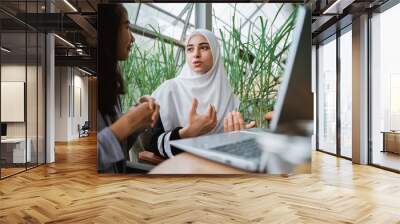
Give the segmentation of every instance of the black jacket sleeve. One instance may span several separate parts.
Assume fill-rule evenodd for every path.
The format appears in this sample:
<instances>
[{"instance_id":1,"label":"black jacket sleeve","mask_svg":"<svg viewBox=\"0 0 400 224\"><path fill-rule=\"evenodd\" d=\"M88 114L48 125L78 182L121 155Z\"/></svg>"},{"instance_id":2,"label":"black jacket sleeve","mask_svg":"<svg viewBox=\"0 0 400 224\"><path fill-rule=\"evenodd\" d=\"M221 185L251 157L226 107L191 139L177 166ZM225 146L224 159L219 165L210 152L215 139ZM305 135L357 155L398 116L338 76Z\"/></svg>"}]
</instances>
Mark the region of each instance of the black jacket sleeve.
<instances>
[{"instance_id":1,"label":"black jacket sleeve","mask_svg":"<svg viewBox=\"0 0 400 224\"><path fill-rule=\"evenodd\" d=\"M161 157L168 158L172 155L175 155L180 153L183 152L183 151L169 144L169 141L180 139L181 139L179 135L179 130L183 127L177 127L171 131L165 131L162 122L159 118L155 126L155 127L150 130L151 140L150 146L148 148L155 154Z\"/></svg>"}]
</instances>

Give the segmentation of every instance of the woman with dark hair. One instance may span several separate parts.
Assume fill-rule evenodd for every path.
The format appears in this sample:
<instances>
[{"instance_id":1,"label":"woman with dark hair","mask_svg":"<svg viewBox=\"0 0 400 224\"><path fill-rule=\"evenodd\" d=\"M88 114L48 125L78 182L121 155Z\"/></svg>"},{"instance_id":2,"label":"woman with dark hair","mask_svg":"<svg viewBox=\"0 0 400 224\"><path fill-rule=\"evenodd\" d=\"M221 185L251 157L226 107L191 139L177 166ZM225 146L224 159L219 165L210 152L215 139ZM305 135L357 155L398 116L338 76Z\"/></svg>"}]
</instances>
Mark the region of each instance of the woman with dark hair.
<instances>
[{"instance_id":1,"label":"woman with dark hair","mask_svg":"<svg viewBox=\"0 0 400 224\"><path fill-rule=\"evenodd\" d=\"M129 23L128 14L125 8L120 4L107 4L103 5L99 5L98 12L98 105L97 125L98 127L97 142L98 157L97 166L98 172L117 173L122 173L128 171L125 163L128 158L128 151L130 147L136 139L139 132L144 129L153 127L158 119L158 115L159 107L151 97L142 97L137 105L131 108L124 114L121 113L120 96L125 93L124 88L124 82L119 67L119 61L127 60L132 45L135 40L129 28Z\"/></svg>"}]
</instances>

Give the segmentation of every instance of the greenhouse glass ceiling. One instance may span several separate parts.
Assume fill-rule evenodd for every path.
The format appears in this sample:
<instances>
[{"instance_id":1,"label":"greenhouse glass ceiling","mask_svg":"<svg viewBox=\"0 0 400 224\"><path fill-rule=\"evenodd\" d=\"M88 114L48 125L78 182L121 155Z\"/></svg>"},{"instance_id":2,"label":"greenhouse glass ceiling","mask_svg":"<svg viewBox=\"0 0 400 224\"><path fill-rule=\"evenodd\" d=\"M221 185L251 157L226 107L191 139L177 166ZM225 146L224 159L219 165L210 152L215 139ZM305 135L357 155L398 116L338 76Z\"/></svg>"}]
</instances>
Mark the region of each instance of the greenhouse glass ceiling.
<instances>
[{"instance_id":1,"label":"greenhouse glass ceiling","mask_svg":"<svg viewBox=\"0 0 400 224\"><path fill-rule=\"evenodd\" d=\"M128 11L131 24L140 29L145 29L149 31L159 31L163 36L172 38L178 42L184 43L184 37L195 29L195 3L125 3L124 5ZM272 21L282 4L280 3L212 3L212 28L217 37L221 39L220 30L224 33L234 25L237 27L241 26L243 31L241 34L244 41L246 40L249 26L253 26L252 32L258 34L260 31L260 16L265 20ZM284 4L273 25L270 29L273 32L283 23L293 10L293 5L289 4ZM154 44L154 37L146 37L139 32L135 32L136 44L143 49L151 49ZM233 23L233 17L235 14L235 23Z\"/></svg>"}]
</instances>

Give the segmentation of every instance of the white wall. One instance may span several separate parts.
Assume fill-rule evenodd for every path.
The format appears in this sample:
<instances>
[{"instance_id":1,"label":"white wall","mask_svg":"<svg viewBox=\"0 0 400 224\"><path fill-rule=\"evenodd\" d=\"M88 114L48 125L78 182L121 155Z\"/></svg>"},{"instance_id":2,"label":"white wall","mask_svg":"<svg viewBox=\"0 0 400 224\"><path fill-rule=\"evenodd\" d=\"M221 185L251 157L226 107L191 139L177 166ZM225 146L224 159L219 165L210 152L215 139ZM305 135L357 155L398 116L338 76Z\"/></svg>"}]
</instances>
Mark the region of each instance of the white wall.
<instances>
[{"instance_id":1,"label":"white wall","mask_svg":"<svg viewBox=\"0 0 400 224\"><path fill-rule=\"evenodd\" d=\"M69 80L68 71L70 70L66 67L55 67L55 87L56 85L55 92L55 141L68 141L68 115L69 117L68 110L68 106L69 108L68 102L69 98L68 94Z\"/></svg>"},{"instance_id":2,"label":"white wall","mask_svg":"<svg viewBox=\"0 0 400 224\"><path fill-rule=\"evenodd\" d=\"M27 114L28 126L28 137L31 132L30 130L31 126L36 132L36 122L37 118L36 111L37 104L36 89L36 81L30 76L36 76L36 66L29 66L14 64L7 65L1 65L1 81L11 81L26 82L25 77L26 79L26 72L27 70L28 81L29 87L33 88L27 88L27 102L29 109ZM7 137L25 137L25 122L7 122ZM7 110L7 108L1 108L1 110Z\"/></svg>"},{"instance_id":3,"label":"white wall","mask_svg":"<svg viewBox=\"0 0 400 224\"><path fill-rule=\"evenodd\" d=\"M25 65L2 65L1 68L1 81L4 82L22 82L26 83L25 77L26 73L26 69ZM23 121L21 122L6 122L8 126L8 136L11 137L11 136L16 137L25 137L24 123ZM6 113L10 113L10 111L6 111L11 109L12 108L1 107L2 114ZM22 111L22 115L23 117L24 111L24 105L21 109ZM28 71L32 69L32 67L28 67ZM8 96L2 96L2 98L8 98ZM19 114L21 111L18 111ZM3 103L2 104L4 107Z\"/></svg>"},{"instance_id":4,"label":"white wall","mask_svg":"<svg viewBox=\"0 0 400 224\"><path fill-rule=\"evenodd\" d=\"M25 68L26 70L25 65L2 65L1 68L1 80L4 81L20 81L25 82L25 72L26 74ZM25 123L23 122L10 122L12 123L7 123L7 137L25 137ZM8 108L1 108L1 110L5 110Z\"/></svg>"},{"instance_id":5,"label":"white wall","mask_svg":"<svg viewBox=\"0 0 400 224\"><path fill-rule=\"evenodd\" d=\"M86 75L85 77L81 76L82 73L78 72L81 75L75 75L75 80L74 84L76 88L74 89L78 88L80 89L80 93L81 109L81 113L76 109L79 109L75 107L75 120L74 126L77 127L78 123L81 125L83 125L85 121L88 121L88 105L89 107L88 100L88 78ZM77 101L77 98L75 94L75 98ZM74 130L76 131L78 130L77 129ZM78 135L77 131L76 134L77 135Z\"/></svg>"},{"instance_id":6,"label":"white wall","mask_svg":"<svg viewBox=\"0 0 400 224\"><path fill-rule=\"evenodd\" d=\"M81 75L84 74L75 68L67 67L56 67L56 86L55 103L56 111L55 115L56 123L55 141L68 141L78 138L78 124L83 125L88 119L88 78ZM80 112L80 105L82 111Z\"/></svg>"},{"instance_id":7,"label":"white wall","mask_svg":"<svg viewBox=\"0 0 400 224\"><path fill-rule=\"evenodd\" d=\"M25 64L3 64L1 67L1 81L11 81L26 82L26 107L24 102L24 105L22 109L24 114L26 111L26 121L22 122L7 122L7 137L12 138L25 138L25 134L32 144L31 147L33 162L36 162L36 158L39 159L38 163L44 163L44 153L45 148L44 135L45 134L44 127L45 123L44 116L44 92L43 85L44 87L43 79L44 75L41 66L36 67L31 65L25 66ZM1 110L10 110L10 108L1 108ZM2 96L3 98L8 96Z\"/></svg>"}]
</instances>

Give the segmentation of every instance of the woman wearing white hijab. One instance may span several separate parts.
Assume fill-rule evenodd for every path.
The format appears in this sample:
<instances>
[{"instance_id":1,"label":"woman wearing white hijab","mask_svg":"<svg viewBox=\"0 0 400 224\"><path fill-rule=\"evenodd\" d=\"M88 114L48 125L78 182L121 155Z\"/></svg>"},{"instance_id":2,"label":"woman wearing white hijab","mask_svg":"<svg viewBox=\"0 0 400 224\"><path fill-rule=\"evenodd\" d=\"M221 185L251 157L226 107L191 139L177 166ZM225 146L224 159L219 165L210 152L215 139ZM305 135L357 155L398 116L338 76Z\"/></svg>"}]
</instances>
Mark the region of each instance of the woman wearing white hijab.
<instances>
[{"instance_id":1,"label":"woman wearing white hijab","mask_svg":"<svg viewBox=\"0 0 400 224\"><path fill-rule=\"evenodd\" d=\"M199 136L205 134L210 134L253 127L255 122L245 125L239 112L230 112L238 110L240 102L238 97L234 94L229 82L222 60L220 52L220 47L216 36L210 31L203 29L197 29L187 37L185 53L186 53L186 62L178 76L163 83L152 95L160 105L160 120L158 125L159 129L155 131L155 135L153 148L157 148L156 154L166 157L171 157L175 154L181 152L177 149L169 146L169 140Z\"/></svg>"}]
</instances>

